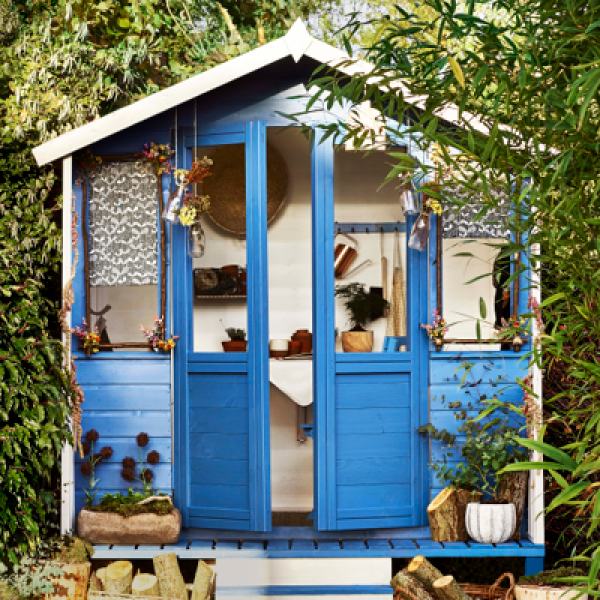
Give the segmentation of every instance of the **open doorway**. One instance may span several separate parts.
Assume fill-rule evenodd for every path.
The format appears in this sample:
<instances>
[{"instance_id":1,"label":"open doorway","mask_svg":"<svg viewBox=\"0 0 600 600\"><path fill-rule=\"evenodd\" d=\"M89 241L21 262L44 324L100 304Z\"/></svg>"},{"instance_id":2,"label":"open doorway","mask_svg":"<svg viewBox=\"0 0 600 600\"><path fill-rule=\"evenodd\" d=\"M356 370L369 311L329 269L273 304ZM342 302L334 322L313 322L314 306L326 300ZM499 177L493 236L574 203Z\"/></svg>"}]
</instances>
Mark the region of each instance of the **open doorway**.
<instances>
[{"instance_id":1,"label":"open doorway","mask_svg":"<svg viewBox=\"0 0 600 600\"><path fill-rule=\"evenodd\" d=\"M312 526L309 515L313 507L313 440L311 436L312 410L312 360L309 334L312 330L311 206L311 167L309 142L299 130L273 127L267 129L267 171L269 203L274 214L268 228L269 295L270 375L270 415L272 526Z\"/></svg>"}]
</instances>

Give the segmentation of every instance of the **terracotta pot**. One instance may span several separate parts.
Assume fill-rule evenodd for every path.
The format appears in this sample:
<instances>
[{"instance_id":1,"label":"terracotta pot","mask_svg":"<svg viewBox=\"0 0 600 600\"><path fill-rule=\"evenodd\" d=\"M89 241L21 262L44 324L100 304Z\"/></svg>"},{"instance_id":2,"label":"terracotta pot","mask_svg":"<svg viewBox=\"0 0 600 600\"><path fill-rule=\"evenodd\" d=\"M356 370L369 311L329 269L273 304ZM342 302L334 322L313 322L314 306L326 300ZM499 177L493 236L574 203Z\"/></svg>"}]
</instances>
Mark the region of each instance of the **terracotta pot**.
<instances>
[{"instance_id":1,"label":"terracotta pot","mask_svg":"<svg viewBox=\"0 0 600 600\"><path fill-rule=\"evenodd\" d=\"M150 544L155 545L176 543L179 537L181 526L181 514L175 507L171 512L165 515L159 515L151 513L138 514L127 518L115 513L99 512L82 509L79 513L77 521L77 532L78 536L95 544Z\"/></svg>"},{"instance_id":2,"label":"terracotta pot","mask_svg":"<svg viewBox=\"0 0 600 600\"><path fill-rule=\"evenodd\" d=\"M225 352L245 352L247 348L247 340L230 340L228 341L222 341L222 345Z\"/></svg>"},{"instance_id":3,"label":"terracotta pot","mask_svg":"<svg viewBox=\"0 0 600 600\"><path fill-rule=\"evenodd\" d=\"M523 339L519 336L515 335L512 340L512 347L514 352L519 352L521 349L524 343Z\"/></svg>"},{"instance_id":4,"label":"terracotta pot","mask_svg":"<svg viewBox=\"0 0 600 600\"><path fill-rule=\"evenodd\" d=\"M238 265L227 265L222 267L221 268L221 273L225 276L232 276L236 278L237 279L239 275L239 270L240 270Z\"/></svg>"},{"instance_id":5,"label":"terracotta pot","mask_svg":"<svg viewBox=\"0 0 600 600\"><path fill-rule=\"evenodd\" d=\"M301 344L300 353L310 353L312 350L312 333L305 329L302 330L297 330L296 333L292 337L292 341L299 341Z\"/></svg>"},{"instance_id":6,"label":"terracotta pot","mask_svg":"<svg viewBox=\"0 0 600 600\"><path fill-rule=\"evenodd\" d=\"M373 331L346 331L342 333L342 345L344 352L372 352L373 346Z\"/></svg>"},{"instance_id":7,"label":"terracotta pot","mask_svg":"<svg viewBox=\"0 0 600 600\"><path fill-rule=\"evenodd\" d=\"M52 562L64 572L62 576L49 578L54 586L54 593L44 595L45 600L85 600L87 592L88 583L91 567L90 562L76 564Z\"/></svg>"},{"instance_id":8,"label":"terracotta pot","mask_svg":"<svg viewBox=\"0 0 600 600\"><path fill-rule=\"evenodd\" d=\"M299 354L301 351L301 346L302 346L301 342L296 340L292 340L289 345L289 355L291 356Z\"/></svg>"},{"instance_id":9,"label":"terracotta pot","mask_svg":"<svg viewBox=\"0 0 600 600\"><path fill-rule=\"evenodd\" d=\"M514 533L516 525L516 514L515 505L511 503L503 504L482 504L475 502L467 504L466 517L466 527L469 534L476 542L489 544L506 542Z\"/></svg>"}]
</instances>

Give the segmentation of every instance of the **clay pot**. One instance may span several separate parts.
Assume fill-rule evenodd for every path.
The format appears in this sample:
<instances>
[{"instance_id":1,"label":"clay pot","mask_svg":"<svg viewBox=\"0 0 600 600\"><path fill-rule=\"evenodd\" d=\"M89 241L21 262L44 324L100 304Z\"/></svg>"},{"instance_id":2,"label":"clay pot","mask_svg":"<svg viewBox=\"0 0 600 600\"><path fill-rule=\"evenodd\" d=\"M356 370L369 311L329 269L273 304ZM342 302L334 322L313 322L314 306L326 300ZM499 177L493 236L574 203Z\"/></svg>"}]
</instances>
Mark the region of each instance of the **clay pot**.
<instances>
[{"instance_id":1,"label":"clay pot","mask_svg":"<svg viewBox=\"0 0 600 600\"><path fill-rule=\"evenodd\" d=\"M372 352L373 346L373 331L346 331L342 333L342 345L344 352Z\"/></svg>"},{"instance_id":2,"label":"clay pot","mask_svg":"<svg viewBox=\"0 0 600 600\"><path fill-rule=\"evenodd\" d=\"M181 526L181 514L175 507L171 512L165 515L146 513L125 517L115 513L99 512L82 509L79 513L77 520L77 532L78 536L94 544L151 544L156 545L176 543L179 537Z\"/></svg>"},{"instance_id":3,"label":"clay pot","mask_svg":"<svg viewBox=\"0 0 600 600\"><path fill-rule=\"evenodd\" d=\"M291 356L299 354L301 351L301 346L302 346L301 342L296 340L292 340L289 345L289 355Z\"/></svg>"},{"instance_id":4,"label":"clay pot","mask_svg":"<svg viewBox=\"0 0 600 600\"><path fill-rule=\"evenodd\" d=\"M226 352L245 352L247 348L247 340L229 340L222 342L223 350Z\"/></svg>"},{"instance_id":5,"label":"clay pot","mask_svg":"<svg viewBox=\"0 0 600 600\"><path fill-rule=\"evenodd\" d=\"M301 344L300 353L310 353L312 350L312 334L306 329L297 330L292 337L292 341L299 341Z\"/></svg>"},{"instance_id":6,"label":"clay pot","mask_svg":"<svg viewBox=\"0 0 600 600\"><path fill-rule=\"evenodd\" d=\"M238 265L228 265L221 267L221 273L225 276L232 276L236 278L237 280L239 273L240 270Z\"/></svg>"},{"instance_id":7,"label":"clay pot","mask_svg":"<svg viewBox=\"0 0 600 600\"><path fill-rule=\"evenodd\" d=\"M441 338L435 337L437 338L433 338L433 340L434 346L436 351L441 351L443 347L444 342L443 338Z\"/></svg>"},{"instance_id":8,"label":"clay pot","mask_svg":"<svg viewBox=\"0 0 600 600\"><path fill-rule=\"evenodd\" d=\"M515 352L519 352L524 343L523 339L519 336L515 335L512 340L512 347L514 351Z\"/></svg>"}]
</instances>

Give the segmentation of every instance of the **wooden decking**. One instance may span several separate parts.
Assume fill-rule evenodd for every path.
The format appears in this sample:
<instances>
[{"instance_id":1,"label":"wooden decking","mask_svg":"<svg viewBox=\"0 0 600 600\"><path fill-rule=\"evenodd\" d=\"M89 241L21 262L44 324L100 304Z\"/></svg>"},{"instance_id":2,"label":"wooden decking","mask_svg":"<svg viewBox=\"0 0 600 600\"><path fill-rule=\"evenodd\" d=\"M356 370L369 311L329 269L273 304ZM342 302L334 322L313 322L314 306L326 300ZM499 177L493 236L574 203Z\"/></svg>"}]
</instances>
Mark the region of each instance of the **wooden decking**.
<instances>
[{"instance_id":1,"label":"wooden decking","mask_svg":"<svg viewBox=\"0 0 600 600\"><path fill-rule=\"evenodd\" d=\"M279 527L268 533L241 532L208 530L183 530L178 544L158 546L129 546L95 545L94 559L114 559L118 558L137 559L151 558L158 553L175 552L181 559L249 557L258 558L346 558L373 557L406 558L421 554L428 557L520 557L527 559L543 559L545 550L543 545L537 545L527 540L513 541L502 544L480 544L472 542L439 543L425 537L424 532L416 531L408 534L405 530L333 532L317 532L310 528L288 527Z\"/></svg>"}]
</instances>

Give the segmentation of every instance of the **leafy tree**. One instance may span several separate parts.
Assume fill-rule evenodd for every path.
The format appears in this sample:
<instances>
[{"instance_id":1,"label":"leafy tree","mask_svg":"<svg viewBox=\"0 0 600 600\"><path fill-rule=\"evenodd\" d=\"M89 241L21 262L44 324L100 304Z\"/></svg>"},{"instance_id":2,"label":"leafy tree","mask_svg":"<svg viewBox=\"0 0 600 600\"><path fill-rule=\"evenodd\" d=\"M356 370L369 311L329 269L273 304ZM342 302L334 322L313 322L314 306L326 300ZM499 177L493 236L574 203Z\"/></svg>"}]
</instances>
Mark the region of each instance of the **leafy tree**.
<instances>
[{"instance_id":1,"label":"leafy tree","mask_svg":"<svg viewBox=\"0 0 600 600\"><path fill-rule=\"evenodd\" d=\"M346 95L357 103L368 99L387 116L409 124L408 131L423 148L438 143L441 156L437 167L422 166L406 155L393 155L395 162L389 180L408 169L414 169L417 183L437 175L441 182L437 191L430 187L429 194L440 197L446 208L460 209L460 202L445 189L456 184L484 195L483 213L497 204L489 189L500 186L513 198L515 213L508 222L515 238L502 249L501 256L521 256L512 281L530 260L534 272L552 285L542 306L530 305L530 315L542 328L532 357L547 369L560 362L562 383L546 401L549 409L560 401L560 421L576 439L559 450L541 442L525 441L527 447L541 450L547 458L547 468L558 490L548 508L552 511L569 506L585 532L584 546L575 550L591 562L587 588L597 590L600 550L596 550L600 516L598 431L600 420L598 342L600 331L600 308L598 303L600 240L599 198L600 162L598 136L600 121L599 87L600 5L591 0L557 3L552 0L499 0L495 6L507 14L503 20L476 15L480 3L470 0L462 12L455 2L423 1L434 13L431 21L397 7L384 34L365 53L375 67L371 73L348 78L340 70L320 73L316 82L321 88L313 101L325 100L329 107ZM339 141L360 136L340 122L325 129ZM419 100L419 110L412 108L415 98Z\"/></svg>"}]
</instances>

